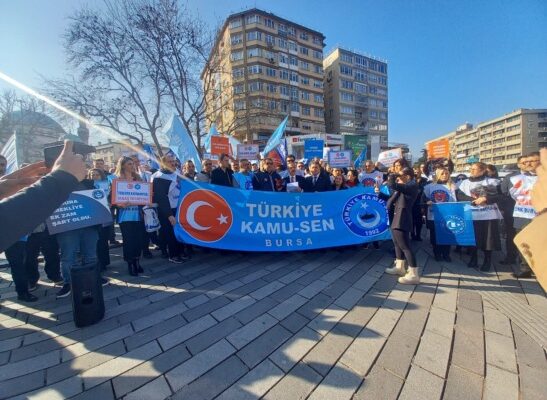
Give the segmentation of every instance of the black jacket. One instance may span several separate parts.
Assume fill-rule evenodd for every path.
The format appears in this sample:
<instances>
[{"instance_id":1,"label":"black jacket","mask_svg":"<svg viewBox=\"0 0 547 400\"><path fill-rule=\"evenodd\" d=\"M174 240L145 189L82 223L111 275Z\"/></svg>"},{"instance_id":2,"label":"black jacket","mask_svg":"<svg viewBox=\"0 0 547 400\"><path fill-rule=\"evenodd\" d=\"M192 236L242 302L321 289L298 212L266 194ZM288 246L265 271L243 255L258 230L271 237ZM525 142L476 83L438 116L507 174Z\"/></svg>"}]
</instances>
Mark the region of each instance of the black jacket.
<instances>
[{"instance_id":1,"label":"black jacket","mask_svg":"<svg viewBox=\"0 0 547 400\"><path fill-rule=\"evenodd\" d=\"M415 181L410 181L406 184L402 184L396 183L396 178L394 175L390 175L387 181L388 187L394 192L389 197L381 193L378 195L382 198L387 199L387 209L392 217L390 223L391 229L397 229L409 232L412 231L413 221L412 208L419 194L419 188Z\"/></svg>"},{"instance_id":2,"label":"black jacket","mask_svg":"<svg viewBox=\"0 0 547 400\"><path fill-rule=\"evenodd\" d=\"M329 175L320 173L317 178L317 179L314 185L313 180L313 176L309 176L305 178L305 183L304 192L322 192L329 191L333 190Z\"/></svg>"},{"instance_id":3,"label":"black jacket","mask_svg":"<svg viewBox=\"0 0 547 400\"><path fill-rule=\"evenodd\" d=\"M253 175L253 189L261 191L283 191L283 181L279 174L275 171L271 173L265 172L258 172Z\"/></svg>"},{"instance_id":4,"label":"black jacket","mask_svg":"<svg viewBox=\"0 0 547 400\"><path fill-rule=\"evenodd\" d=\"M172 182L171 180L159 177L155 177L152 182L153 198L153 202L158 205L158 217L163 219L167 219L171 216L175 216L171 208L168 195L170 187ZM170 174L171 171L161 169L162 173Z\"/></svg>"},{"instance_id":5,"label":"black jacket","mask_svg":"<svg viewBox=\"0 0 547 400\"><path fill-rule=\"evenodd\" d=\"M39 224L43 222L69 197L70 193L77 189L79 183L73 175L63 171L56 171L43 177L36 183L14 195L0 201L0 252L9 247L23 236L32 232Z\"/></svg>"},{"instance_id":6,"label":"black jacket","mask_svg":"<svg viewBox=\"0 0 547 400\"><path fill-rule=\"evenodd\" d=\"M298 184L301 189L304 189L305 182L305 178L304 177L299 175L295 175L295 180ZM287 189L287 184L291 182L290 180L290 176L286 176L288 177L283 178L283 191L286 191Z\"/></svg>"},{"instance_id":7,"label":"black jacket","mask_svg":"<svg viewBox=\"0 0 547 400\"><path fill-rule=\"evenodd\" d=\"M224 172L221 167L214 169L211 173L211 179L210 183L213 184L230 187L233 187L233 173L234 173L232 169L228 168Z\"/></svg>"}]
</instances>

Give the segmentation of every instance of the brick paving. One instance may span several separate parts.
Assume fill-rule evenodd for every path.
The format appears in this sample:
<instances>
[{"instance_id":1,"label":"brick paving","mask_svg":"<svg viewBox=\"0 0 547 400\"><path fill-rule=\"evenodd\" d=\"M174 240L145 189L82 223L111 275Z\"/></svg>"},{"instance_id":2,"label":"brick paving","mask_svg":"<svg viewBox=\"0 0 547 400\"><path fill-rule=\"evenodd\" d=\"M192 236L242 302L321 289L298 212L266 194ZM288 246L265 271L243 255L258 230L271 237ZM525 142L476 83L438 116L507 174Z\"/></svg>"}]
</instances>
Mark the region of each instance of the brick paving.
<instances>
[{"instance_id":1,"label":"brick paving","mask_svg":"<svg viewBox=\"0 0 547 400\"><path fill-rule=\"evenodd\" d=\"M8 269L0 269L0 398L43 399L260 399L544 399L547 392L546 328L547 318L547 298L534 279L514 280L505 266L487 274L468 270L457 254L450 264L435 261L427 244L415 243L419 264L424 267L422 284L415 286L398 285L396 278L383 273L385 267L391 265L387 242L381 250L354 248L286 254L247 254L198 250L191 261L176 266L158 258L143 262L145 273L138 277L128 277L117 252L107 273L112 283L104 289L106 316L100 323L80 330L73 325L70 299L55 300L56 288L46 281L40 281L38 303L17 303Z\"/></svg>"}]
</instances>

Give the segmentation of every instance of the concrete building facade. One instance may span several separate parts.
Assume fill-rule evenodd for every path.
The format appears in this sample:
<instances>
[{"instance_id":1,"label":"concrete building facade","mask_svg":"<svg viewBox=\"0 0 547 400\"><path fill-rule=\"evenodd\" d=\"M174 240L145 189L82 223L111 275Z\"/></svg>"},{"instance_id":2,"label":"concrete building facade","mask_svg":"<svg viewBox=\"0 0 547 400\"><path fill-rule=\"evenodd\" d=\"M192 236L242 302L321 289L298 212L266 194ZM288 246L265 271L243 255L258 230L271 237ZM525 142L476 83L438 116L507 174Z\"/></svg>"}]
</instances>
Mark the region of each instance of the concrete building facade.
<instances>
[{"instance_id":1,"label":"concrete building facade","mask_svg":"<svg viewBox=\"0 0 547 400\"><path fill-rule=\"evenodd\" d=\"M218 35L207 64L201 74L206 100L206 119L209 126L214 122L220 133L233 135L243 142L265 144L269 137L285 116L290 115L286 135L314 134L325 133L323 89L323 62L324 34L262 10L254 9L230 15L226 20Z\"/></svg>"},{"instance_id":2,"label":"concrete building facade","mask_svg":"<svg viewBox=\"0 0 547 400\"><path fill-rule=\"evenodd\" d=\"M333 133L367 135L369 144L371 135L376 135L380 137L380 144L383 149L388 147L388 71L386 62L362 54L337 47L326 56L323 62L325 73L324 89L325 97L325 119L327 131Z\"/></svg>"},{"instance_id":3,"label":"concrete building facade","mask_svg":"<svg viewBox=\"0 0 547 400\"><path fill-rule=\"evenodd\" d=\"M475 127L471 124L462 125L455 131L442 136L454 137L451 149L452 158L455 164L455 169L460 172L468 170L469 164L475 161L480 161L500 167L512 167L516 166L518 155L526 154L547 146L547 109L518 109L514 111L493 119L480 123Z\"/></svg>"}]
</instances>

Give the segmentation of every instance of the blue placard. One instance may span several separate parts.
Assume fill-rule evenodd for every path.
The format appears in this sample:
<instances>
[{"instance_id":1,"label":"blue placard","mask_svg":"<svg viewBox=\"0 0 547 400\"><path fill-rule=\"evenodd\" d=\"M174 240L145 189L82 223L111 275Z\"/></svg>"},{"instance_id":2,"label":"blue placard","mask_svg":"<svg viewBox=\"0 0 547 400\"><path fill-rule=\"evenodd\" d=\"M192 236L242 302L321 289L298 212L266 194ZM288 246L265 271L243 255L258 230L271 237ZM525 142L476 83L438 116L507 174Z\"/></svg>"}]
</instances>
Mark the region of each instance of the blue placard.
<instances>
[{"instance_id":1,"label":"blue placard","mask_svg":"<svg viewBox=\"0 0 547 400\"><path fill-rule=\"evenodd\" d=\"M470 202L453 202L451 203L435 203L432 205L435 227L436 240L439 245L449 245L472 246L476 245L471 206Z\"/></svg>"},{"instance_id":2,"label":"blue placard","mask_svg":"<svg viewBox=\"0 0 547 400\"><path fill-rule=\"evenodd\" d=\"M304 142L304 158L310 160L313 158L317 157L321 159L323 156L324 140L318 139L306 139Z\"/></svg>"},{"instance_id":3,"label":"blue placard","mask_svg":"<svg viewBox=\"0 0 547 400\"><path fill-rule=\"evenodd\" d=\"M360 244L373 241L390 239L386 203L373 194L366 194L361 186L347 190L319 193L284 193L248 191L209 184L183 181L180 195L175 232L177 238L186 243L207 247L244 251L285 251L304 250Z\"/></svg>"},{"instance_id":4,"label":"blue placard","mask_svg":"<svg viewBox=\"0 0 547 400\"><path fill-rule=\"evenodd\" d=\"M103 190L99 189L79 191L71 193L68 200L63 203L46 221L47 226L50 234L55 234L95 225L100 225L112 223L112 216Z\"/></svg>"}]
</instances>

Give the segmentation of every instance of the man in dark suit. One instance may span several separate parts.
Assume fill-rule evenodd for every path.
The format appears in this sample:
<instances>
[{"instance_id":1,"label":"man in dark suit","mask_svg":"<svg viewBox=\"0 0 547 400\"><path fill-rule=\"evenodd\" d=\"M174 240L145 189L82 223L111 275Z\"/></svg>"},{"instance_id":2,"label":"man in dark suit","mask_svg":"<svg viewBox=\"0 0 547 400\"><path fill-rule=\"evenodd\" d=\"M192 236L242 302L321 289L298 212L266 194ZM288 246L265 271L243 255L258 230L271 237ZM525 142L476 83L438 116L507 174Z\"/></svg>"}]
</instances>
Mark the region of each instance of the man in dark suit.
<instances>
[{"instance_id":1,"label":"man in dark suit","mask_svg":"<svg viewBox=\"0 0 547 400\"><path fill-rule=\"evenodd\" d=\"M287 165L287 176L283 179L283 183L284 191L287 191L287 185L290 183L298 183L298 185L300 189L300 191L302 191L305 184L305 178L302 176L297 174L297 170L296 165L293 160L293 162L288 162Z\"/></svg>"},{"instance_id":2,"label":"man in dark suit","mask_svg":"<svg viewBox=\"0 0 547 400\"><path fill-rule=\"evenodd\" d=\"M332 184L328 175L321 173L321 168L319 162L312 162L309 167L311 175L305 178L304 192L323 192L332 190Z\"/></svg>"},{"instance_id":3,"label":"man in dark suit","mask_svg":"<svg viewBox=\"0 0 547 400\"><path fill-rule=\"evenodd\" d=\"M254 174L252 182L254 190L265 191L270 191L277 192L283 190L283 183L282 179L279 175L275 170L274 162L271 158L267 158L263 160L263 170Z\"/></svg>"},{"instance_id":4,"label":"man in dark suit","mask_svg":"<svg viewBox=\"0 0 547 400\"><path fill-rule=\"evenodd\" d=\"M229 187L233 187L233 171L230 167L230 157L226 154L221 154L219 157L219 167L211 172L211 183L213 184L225 186Z\"/></svg>"}]
</instances>

